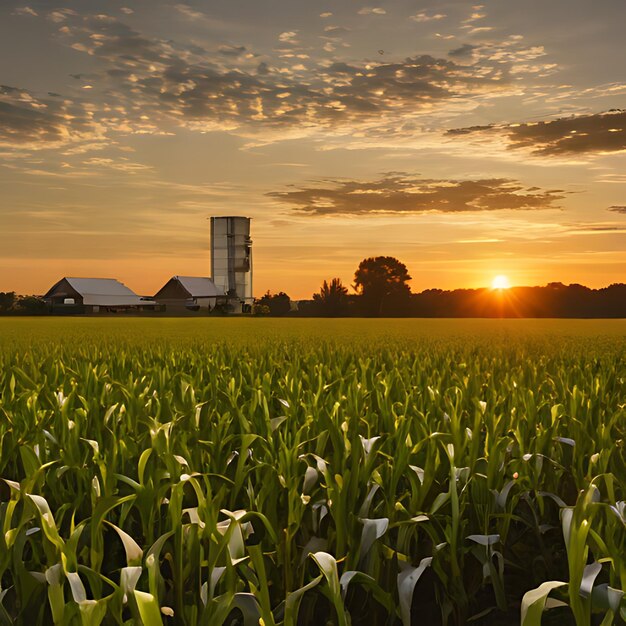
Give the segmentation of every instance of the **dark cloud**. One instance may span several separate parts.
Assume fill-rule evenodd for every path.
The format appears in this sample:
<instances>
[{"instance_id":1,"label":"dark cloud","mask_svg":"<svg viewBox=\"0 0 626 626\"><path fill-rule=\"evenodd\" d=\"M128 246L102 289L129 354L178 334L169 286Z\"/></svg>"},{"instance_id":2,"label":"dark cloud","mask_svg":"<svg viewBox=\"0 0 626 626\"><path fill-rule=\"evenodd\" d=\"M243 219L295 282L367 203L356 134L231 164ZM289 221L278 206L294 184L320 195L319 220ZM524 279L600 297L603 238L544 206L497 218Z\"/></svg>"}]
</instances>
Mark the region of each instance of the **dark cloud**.
<instances>
[{"instance_id":1,"label":"dark cloud","mask_svg":"<svg viewBox=\"0 0 626 626\"><path fill-rule=\"evenodd\" d=\"M610 212L611 211L619 213L626 214L626 205L614 205L609 208Z\"/></svg>"},{"instance_id":2,"label":"dark cloud","mask_svg":"<svg viewBox=\"0 0 626 626\"><path fill-rule=\"evenodd\" d=\"M219 53L224 56L231 57L238 57L242 55L248 51L244 45L240 46L224 45L219 48Z\"/></svg>"},{"instance_id":3,"label":"dark cloud","mask_svg":"<svg viewBox=\"0 0 626 626\"><path fill-rule=\"evenodd\" d=\"M461 58L462 57L471 57L473 51L477 49L479 46L468 44L467 43L457 48L449 51L448 55L451 57Z\"/></svg>"},{"instance_id":4,"label":"dark cloud","mask_svg":"<svg viewBox=\"0 0 626 626\"><path fill-rule=\"evenodd\" d=\"M89 113L82 105L64 99L56 94L51 95L51 99L39 98L25 89L0 85L0 144L21 145L36 147L39 143L43 146L55 143L60 143L87 138L94 135L97 129Z\"/></svg>"},{"instance_id":5,"label":"dark cloud","mask_svg":"<svg viewBox=\"0 0 626 626\"><path fill-rule=\"evenodd\" d=\"M626 150L626 110L616 109L606 112L532 123L488 125L448 130L447 135L452 136L497 134L505 136L513 149L530 149L535 155L548 156L573 155L591 153L608 153Z\"/></svg>"},{"instance_id":6,"label":"dark cloud","mask_svg":"<svg viewBox=\"0 0 626 626\"><path fill-rule=\"evenodd\" d=\"M527 188L517 181L506 179L459 180L436 180L420 179L401 173L391 173L378 180L371 181L341 180L326 180L319 184L272 193L268 195L292 206L294 211L310 215L325 215L329 216L415 214L430 212L451 213L473 211L519 210L534 210L556 208L555 202L563 198L563 190L539 190L535 187Z\"/></svg>"}]
</instances>

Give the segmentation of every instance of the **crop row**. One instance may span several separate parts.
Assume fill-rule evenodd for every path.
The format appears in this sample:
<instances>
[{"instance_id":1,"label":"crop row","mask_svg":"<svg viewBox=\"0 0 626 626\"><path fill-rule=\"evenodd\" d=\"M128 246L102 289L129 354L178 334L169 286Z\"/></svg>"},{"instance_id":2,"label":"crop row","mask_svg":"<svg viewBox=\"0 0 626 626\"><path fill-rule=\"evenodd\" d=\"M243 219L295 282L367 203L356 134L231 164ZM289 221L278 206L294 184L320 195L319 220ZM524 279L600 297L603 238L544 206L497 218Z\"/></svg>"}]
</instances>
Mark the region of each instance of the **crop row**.
<instances>
[{"instance_id":1,"label":"crop row","mask_svg":"<svg viewBox=\"0 0 626 626\"><path fill-rule=\"evenodd\" d=\"M550 348L519 340L495 347L436 339L409 343L398 340L370 351L349 342L264 342L258 349L223 343L187 345L85 343L81 345L37 345L0 354L0 624L265 624L448 624L551 623L604 626L626 620L626 456L625 452L626 368L619 348L587 353L558 343Z\"/></svg>"}]
</instances>

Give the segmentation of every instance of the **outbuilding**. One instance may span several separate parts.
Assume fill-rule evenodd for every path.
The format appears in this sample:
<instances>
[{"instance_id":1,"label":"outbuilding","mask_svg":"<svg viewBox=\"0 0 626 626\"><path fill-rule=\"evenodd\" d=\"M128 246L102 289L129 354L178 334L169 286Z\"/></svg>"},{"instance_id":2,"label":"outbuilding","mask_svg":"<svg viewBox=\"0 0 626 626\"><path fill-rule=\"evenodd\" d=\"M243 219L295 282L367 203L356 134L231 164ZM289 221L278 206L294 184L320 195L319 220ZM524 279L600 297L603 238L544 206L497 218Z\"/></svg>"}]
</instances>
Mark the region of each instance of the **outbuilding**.
<instances>
[{"instance_id":1,"label":"outbuilding","mask_svg":"<svg viewBox=\"0 0 626 626\"><path fill-rule=\"evenodd\" d=\"M44 301L50 306L52 313L106 313L127 312L133 310L154 310L157 305L151 298L141 297L116 279L64 277L54 285L44 296Z\"/></svg>"},{"instance_id":2,"label":"outbuilding","mask_svg":"<svg viewBox=\"0 0 626 626\"><path fill-rule=\"evenodd\" d=\"M165 306L167 312L203 311L207 312L214 309L219 300L224 298L224 292L216 286L212 279L206 277L174 276L154 295L154 300L159 304Z\"/></svg>"}]
</instances>

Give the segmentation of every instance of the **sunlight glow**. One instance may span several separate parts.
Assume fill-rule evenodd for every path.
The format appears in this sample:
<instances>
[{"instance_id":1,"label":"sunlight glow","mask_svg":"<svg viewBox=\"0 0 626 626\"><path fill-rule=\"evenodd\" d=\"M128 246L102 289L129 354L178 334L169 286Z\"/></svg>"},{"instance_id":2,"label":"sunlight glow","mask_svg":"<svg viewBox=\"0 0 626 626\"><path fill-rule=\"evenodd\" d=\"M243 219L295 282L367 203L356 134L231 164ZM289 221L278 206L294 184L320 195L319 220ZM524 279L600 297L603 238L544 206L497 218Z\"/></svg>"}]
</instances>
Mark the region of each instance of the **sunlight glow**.
<instances>
[{"instance_id":1,"label":"sunlight glow","mask_svg":"<svg viewBox=\"0 0 626 626\"><path fill-rule=\"evenodd\" d=\"M491 285L492 289L507 289L511 286L508 278L504 275L497 275L492 281Z\"/></svg>"}]
</instances>

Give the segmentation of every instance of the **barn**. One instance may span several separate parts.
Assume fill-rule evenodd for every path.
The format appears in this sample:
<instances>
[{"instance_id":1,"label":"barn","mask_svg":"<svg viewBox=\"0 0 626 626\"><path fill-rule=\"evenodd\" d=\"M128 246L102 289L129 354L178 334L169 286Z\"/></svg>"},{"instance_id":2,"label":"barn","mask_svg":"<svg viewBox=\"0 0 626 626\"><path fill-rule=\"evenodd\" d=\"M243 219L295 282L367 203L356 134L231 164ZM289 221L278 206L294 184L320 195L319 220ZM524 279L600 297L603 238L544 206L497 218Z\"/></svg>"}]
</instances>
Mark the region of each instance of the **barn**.
<instances>
[{"instance_id":1,"label":"barn","mask_svg":"<svg viewBox=\"0 0 626 626\"><path fill-rule=\"evenodd\" d=\"M152 299L139 296L122 283L115 279L65 277L53 285L44 296L44 300L49 306L53 313L107 313L126 312L136 310L154 310L157 305Z\"/></svg>"},{"instance_id":2,"label":"barn","mask_svg":"<svg viewBox=\"0 0 626 626\"><path fill-rule=\"evenodd\" d=\"M189 311L202 311L207 312L214 309L216 305L224 296L223 291L216 286L212 279L205 277L174 276L154 295L154 300L160 305L164 305L167 312L182 313Z\"/></svg>"}]
</instances>

